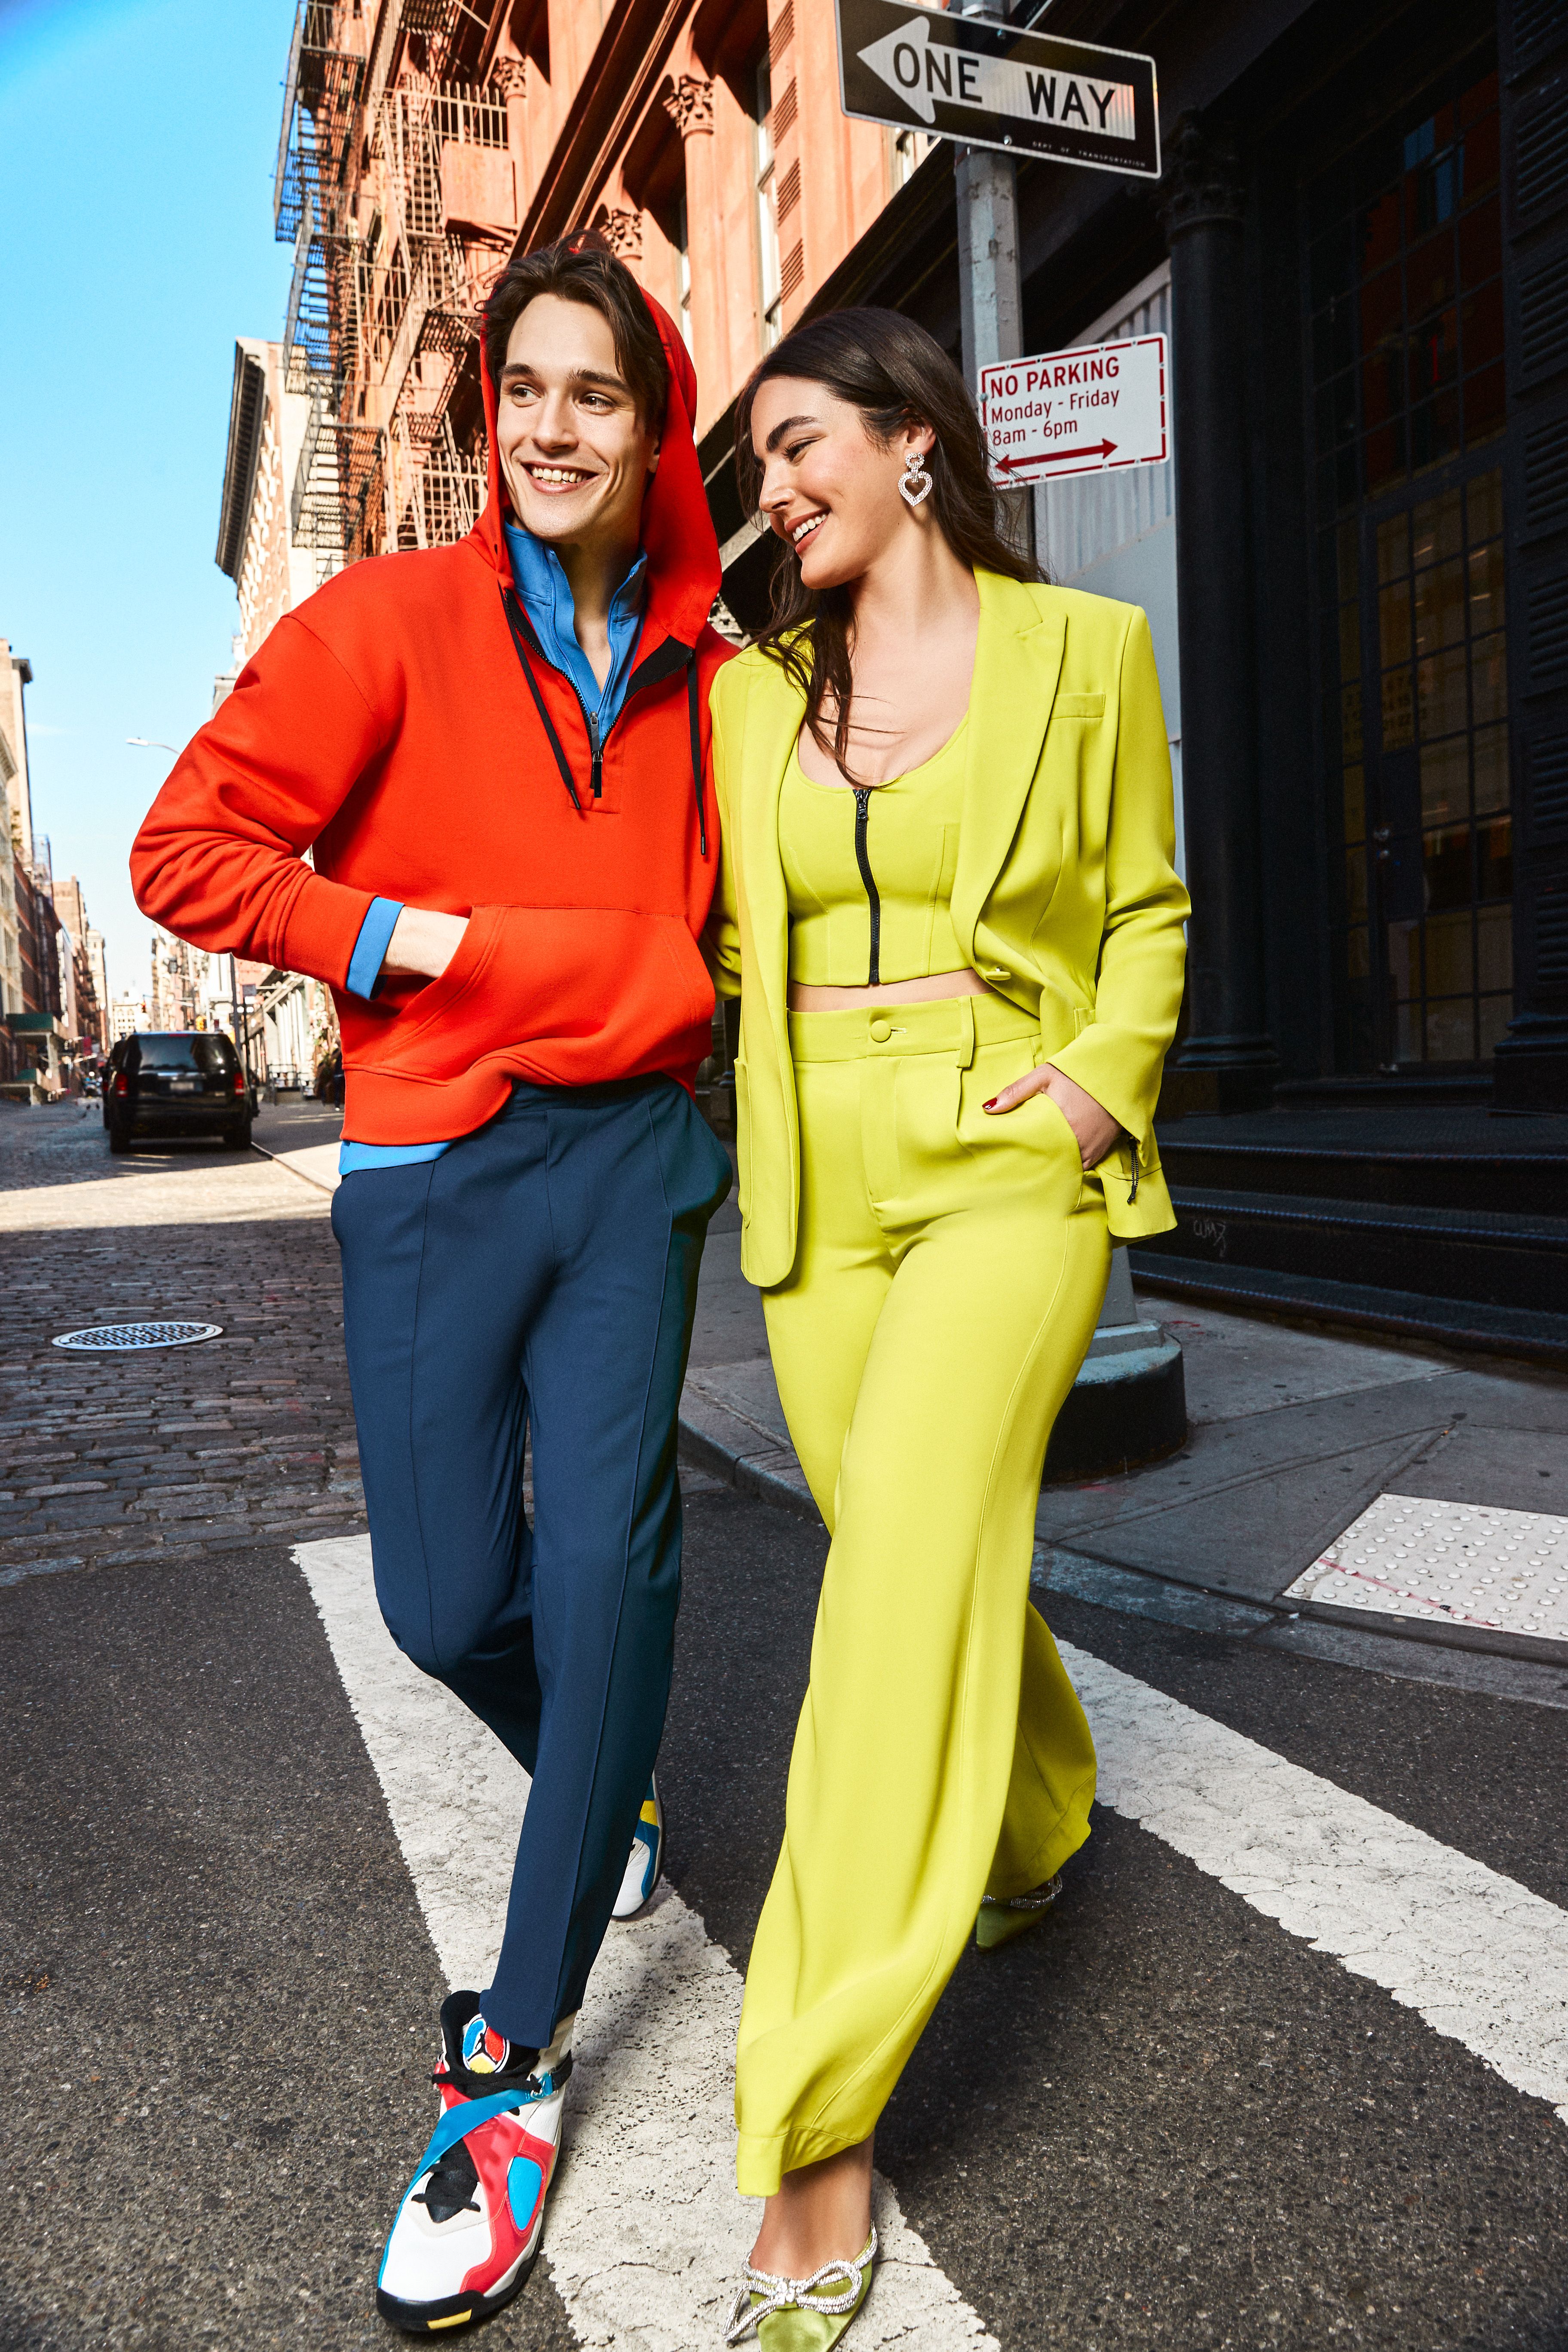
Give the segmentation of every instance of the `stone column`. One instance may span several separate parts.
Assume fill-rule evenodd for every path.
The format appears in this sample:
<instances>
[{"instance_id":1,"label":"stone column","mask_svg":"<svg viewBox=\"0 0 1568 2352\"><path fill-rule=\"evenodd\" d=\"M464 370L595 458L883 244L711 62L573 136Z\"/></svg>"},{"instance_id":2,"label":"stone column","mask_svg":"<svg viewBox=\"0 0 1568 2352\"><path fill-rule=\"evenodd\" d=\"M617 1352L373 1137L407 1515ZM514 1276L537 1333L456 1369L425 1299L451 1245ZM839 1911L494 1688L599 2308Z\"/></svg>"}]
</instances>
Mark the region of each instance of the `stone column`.
<instances>
[{"instance_id":1,"label":"stone column","mask_svg":"<svg viewBox=\"0 0 1568 2352\"><path fill-rule=\"evenodd\" d=\"M643 215L640 210L600 205L594 213L590 226L605 241L610 250L636 273L640 267L643 257Z\"/></svg>"},{"instance_id":2,"label":"stone column","mask_svg":"<svg viewBox=\"0 0 1568 2352\"><path fill-rule=\"evenodd\" d=\"M526 58L510 54L499 57L492 68L490 81L505 97L508 119L508 146L513 172L513 222L520 225L525 206L524 193L530 175L528 105L529 75Z\"/></svg>"},{"instance_id":3,"label":"stone column","mask_svg":"<svg viewBox=\"0 0 1568 2352\"><path fill-rule=\"evenodd\" d=\"M715 155L712 81L702 77L685 72L672 79L661 92L661 100L683 141L689 259L691 281L691 333L702 423L710 419L714 389L728 379L729 320L721 200Z\"/></svg>"},{"instance_id":4,"label":"stone column","mask_svg":"<svg viewBox=\"0 0 1568 2352\"><path fill-rule=\"evenodd\" d=\"M1175 1066L1184 1072L1213 1072L1209 1100L1221 1111L1267 1104L1279 1067L1265 1014L1252 583L1244 398L1248 341L1241 234L1245 199L1234 147L1189 114L1179 119L1160 191L1172 256L1171 344L1186 856L1194 912L1189 928L1188 1033Z\"/></svg>"}]
</instances>

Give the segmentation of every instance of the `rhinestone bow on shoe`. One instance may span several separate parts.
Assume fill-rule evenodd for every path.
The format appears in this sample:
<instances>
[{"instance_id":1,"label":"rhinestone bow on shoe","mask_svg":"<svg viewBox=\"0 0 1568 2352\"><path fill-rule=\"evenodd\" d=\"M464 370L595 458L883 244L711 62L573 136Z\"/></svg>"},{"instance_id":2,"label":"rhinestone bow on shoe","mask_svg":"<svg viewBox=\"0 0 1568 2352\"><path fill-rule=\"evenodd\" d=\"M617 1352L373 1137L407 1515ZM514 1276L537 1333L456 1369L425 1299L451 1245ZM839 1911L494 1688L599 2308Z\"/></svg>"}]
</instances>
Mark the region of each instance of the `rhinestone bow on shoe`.
<instances>
[{"instance_id":1,"label":"rhinestone bow on shoe","mask_svg":"<svg viewBox=\"0 0 1568 2352\"><path fill-rule=\"evenodd\" d=\"M865 2274L874 2262L879 2246L874 2224L866 2246L855 2260L837 2259L824 2265L807 2278L797 2280L761 2271L747 2263L727 2326L725 2343L735 2346L773 2315L795 2308L832 2317L852 2313L863 2296ZM827 2291L840 2279L845 2283L841 2291Z\"/></svg>"}]
</instances>

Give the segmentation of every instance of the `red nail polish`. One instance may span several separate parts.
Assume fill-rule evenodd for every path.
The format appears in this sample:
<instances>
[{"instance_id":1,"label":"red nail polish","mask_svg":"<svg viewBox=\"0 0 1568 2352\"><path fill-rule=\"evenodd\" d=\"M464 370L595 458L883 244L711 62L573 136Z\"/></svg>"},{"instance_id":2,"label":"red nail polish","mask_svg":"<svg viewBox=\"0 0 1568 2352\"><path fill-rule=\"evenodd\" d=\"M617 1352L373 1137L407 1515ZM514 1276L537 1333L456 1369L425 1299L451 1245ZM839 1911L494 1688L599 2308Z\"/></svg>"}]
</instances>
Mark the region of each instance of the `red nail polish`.
<instances>
[{"instance_id":1,"label":"red nail polish","mask_svg":"<svg viewBox=\"0 0 1568 2352\"><path fill-rule=\"evenodd\" d=\"M984 1102L984 1107L987 1111L993 1110L995 1107L995 1102L997 1098L992 1098Z\"/></svg>"}]
</instances>

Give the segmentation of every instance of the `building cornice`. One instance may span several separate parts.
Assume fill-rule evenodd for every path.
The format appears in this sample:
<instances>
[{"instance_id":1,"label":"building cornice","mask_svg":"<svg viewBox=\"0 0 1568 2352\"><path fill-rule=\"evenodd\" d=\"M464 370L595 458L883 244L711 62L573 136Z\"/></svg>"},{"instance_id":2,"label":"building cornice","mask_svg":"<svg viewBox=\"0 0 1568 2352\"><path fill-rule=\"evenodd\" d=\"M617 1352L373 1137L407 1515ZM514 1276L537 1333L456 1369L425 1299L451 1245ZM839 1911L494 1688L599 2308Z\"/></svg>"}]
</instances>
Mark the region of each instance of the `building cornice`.
<instances>
[{"instance_id":1,"label":"building cornice","mask_svg":"<svg viewBox=\"0 0 1568 2352\"><path fill-rule=\"evenodd\" d=\"M690 13L691 0L626 0L605 28L528 206L514 250L521 255L565 234L600 193L643 114L656 100L679 32Z\"/></svg>"},{"instance_id":2,"label":"building cornice","mask_svg":"<svg viewBox=\"0 0 1568 2352\"><path fill-rule=\"evenodd\" d=\"M245 553L267 407L266 373L263 363L245 343L237 341L230 415L216 559L218 568L237 583Z\"/></svg>"}]
</instances>

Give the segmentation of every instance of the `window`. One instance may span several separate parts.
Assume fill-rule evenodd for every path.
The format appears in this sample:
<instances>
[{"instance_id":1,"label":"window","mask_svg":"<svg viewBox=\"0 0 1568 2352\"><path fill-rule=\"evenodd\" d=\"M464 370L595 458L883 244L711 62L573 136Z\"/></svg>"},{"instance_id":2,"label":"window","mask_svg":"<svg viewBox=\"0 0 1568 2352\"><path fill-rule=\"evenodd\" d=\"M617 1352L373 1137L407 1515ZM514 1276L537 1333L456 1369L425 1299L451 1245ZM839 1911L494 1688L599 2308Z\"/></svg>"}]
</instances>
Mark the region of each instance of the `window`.
<instances>
[{"instance_id":1,"label":"window","mask_svg":"<svg viewBox=\"0 0 1568 2352\"><path fill-rule=\"evenodd\" d=\"M765 52L755 69L755 194L758 249L761 331L763 351L771 349L779 341L782 330L782 292L772 126L771 68Z\"/></svg>"},{"instance_id":2,"label":"window","mask_svg":"<svg viewBox=\"0 0 1568 2352\"><path fill-rule=\"evenodd\" d=\"M1310 192L1308 226L1320 633L1334 872L1337 1060L1346 1069L1477 1062L1489 1055L1512 1013L1511 856L1500 437L1505 420L1497 79L1471 69L1419 110L1375 133Z\"/></svg>"},{"instance_id":3,"label":"window","mask_svg":"<svg viewBox=\"0 0 1568 2352\"><path fill-rule=\"evenodd\" d=\"M1035 492L1037 549L1057 583L1142 606L1149 620L1160 679L1173 768L1178 871L1185 873L1173 459L1163 463L1046 481ZM1071 337L1074 347L1171 331L1170 268L1168 261L1124 294L1102 317Z\"/></svg>"},{"instance_id":4,"label":"window","mask_svg":"<svg viewBox=\"0 0 1568 2352\"><path fill-rule=\"evenodd\" d=\"M144 1070L198 1071L209 1076L221 1075L236 1066L236 1055L228 1037L220 1032L198 1034L143 1033L137 1038L140 1067Z\"/></svg>"},{"instance_id":5,"label":"window","mask_svg":"<svg viewBox=\"0 0 1568 2352\"><path fill-rule=\"evenodd\" d=\"M926 156L938 142L935 136L910 129L902 130L891 134L891 185L895 193L907 184Z\"/></svg>"}]
</instances>

